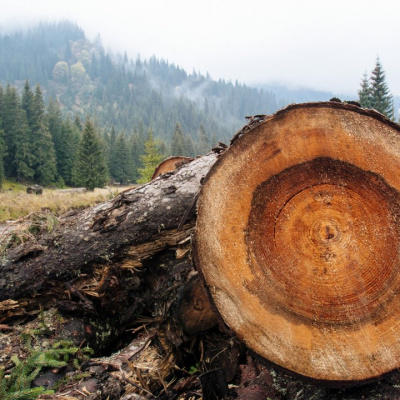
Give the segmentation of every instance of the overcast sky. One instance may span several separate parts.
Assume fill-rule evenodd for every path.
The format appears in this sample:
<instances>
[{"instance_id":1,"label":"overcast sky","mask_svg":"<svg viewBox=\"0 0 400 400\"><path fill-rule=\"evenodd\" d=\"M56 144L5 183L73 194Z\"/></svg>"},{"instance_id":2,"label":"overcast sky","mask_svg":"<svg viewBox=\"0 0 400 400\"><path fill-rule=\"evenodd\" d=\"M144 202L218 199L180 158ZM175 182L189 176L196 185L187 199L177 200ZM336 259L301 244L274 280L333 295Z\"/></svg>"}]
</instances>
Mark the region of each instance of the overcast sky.
<instances>
[{"instance_id":1,"label":"overcast sky","mask_svg":"<svg viewBox=\"0 0 400 400\"><path fill-rule=\"evenodd\" d=\"M142 59L155 55L179 66L190 72L194 69L204 74L209 72L213 79L221 78L248 84L265 83L276 81L346 94L357 94L364 71L370 74L378 55L381 59L391 94L400 95L400 2L393 0L338 0L334 1L320 0L133 0L1 0L0 26L21 25L40 20L70 19L84 29L88 38L92 39L99 33L105 47L125 51L134 59L139 52Z\"/></svg>"}]
</instances>

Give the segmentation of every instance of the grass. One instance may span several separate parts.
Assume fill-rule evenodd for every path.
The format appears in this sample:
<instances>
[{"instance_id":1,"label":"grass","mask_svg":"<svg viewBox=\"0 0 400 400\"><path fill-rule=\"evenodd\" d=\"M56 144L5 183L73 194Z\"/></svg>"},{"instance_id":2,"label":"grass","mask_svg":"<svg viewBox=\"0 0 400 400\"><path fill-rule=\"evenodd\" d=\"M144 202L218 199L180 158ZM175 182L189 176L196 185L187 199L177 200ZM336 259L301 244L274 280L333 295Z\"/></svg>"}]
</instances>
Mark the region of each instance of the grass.
<instances>
[{"instance_id":1,"label":"grass","mask_svg":"<svg viewBox=\"0 0 400 400\"><path fill-rule=\"evenodd\" d=\"M87 208L115 197L118 193L127 187L111 187L103 189L96 189L92 192L76 193L67 193L54 189L44 189L42 195L26 194L26 186L8 181L3 182L3 188L0 192L0 223L21 218L33 213L47 211L59 216L70 210Z\"/></svg>"}]
</instances>

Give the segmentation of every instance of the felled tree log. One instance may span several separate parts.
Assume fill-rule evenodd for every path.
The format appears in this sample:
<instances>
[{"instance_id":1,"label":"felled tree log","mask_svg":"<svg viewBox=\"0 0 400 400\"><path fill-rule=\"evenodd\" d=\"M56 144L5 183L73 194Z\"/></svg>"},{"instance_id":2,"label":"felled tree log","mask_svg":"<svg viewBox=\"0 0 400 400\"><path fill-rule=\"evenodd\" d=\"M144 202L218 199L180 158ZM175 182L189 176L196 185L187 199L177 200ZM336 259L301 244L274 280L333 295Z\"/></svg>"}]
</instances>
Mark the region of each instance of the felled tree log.
<instances>
[{"instance_id":1,"label":"felled tree log","mask_svg":"<svg viewBox=\"0 0 400 400\"><path fill-rule=\"evenodd\" d=\"M195 223L195 202L202 180L218 156L214 153L210 153L144 186L121 193L115 199L80 213L73 212L61 217L60 222L51 233L41 233L33 239L11 249L2 258L0 268L0 322L19 314L51 304L62 301L61 307L67 311L89 314L118 315L119 320L127 320L142 307L137 293L144 294L137 288L157 292L157 278L150 282L142 281L137 272L146 264L154 265L154 276L158 278L162 275L163 266L169 265L172 270L187 258L190 235ZM159 258L157 262L152 259L156 254Z\"/></svg>"},{"instance_id":2,"label":"felled tree log","mask_svg":"<svg viewBox=\"0 0 400 400\"><path fill-rule=\"evenodd\" d=\"M266 119L237 139L215 164L205 180L200 196L195 241L195 261L206 281L209 292L223 319L245 344L263 357L284 368L318 381L339 382L362 381L380 376L400 366L400 140L400 127L376 112L341 103L317 103L291 106Z\"/></svg>"}]
</instances>

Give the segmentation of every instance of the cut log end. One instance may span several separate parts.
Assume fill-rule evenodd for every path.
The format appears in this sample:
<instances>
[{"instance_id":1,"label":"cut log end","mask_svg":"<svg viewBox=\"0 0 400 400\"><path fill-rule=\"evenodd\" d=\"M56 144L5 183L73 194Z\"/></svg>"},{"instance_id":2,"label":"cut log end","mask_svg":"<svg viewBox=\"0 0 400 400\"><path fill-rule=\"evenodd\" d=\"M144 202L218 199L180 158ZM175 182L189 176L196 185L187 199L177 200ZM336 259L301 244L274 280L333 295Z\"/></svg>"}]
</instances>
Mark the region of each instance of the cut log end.
<instances>
[{"instance_id":1,"label":"cut log end","mask_svg":"<svg viewBox=\"0 0 400 400\"><path fill-rule=\"evenodd\" d=\"M216 163L207 177L200 196L194 253L197 265L203 275L211 295L223 319L248 346L265 358L287 369L314 379L335 382L367 380L381 375L400 366L399 300L397 294L400 289L399 219L400 215L400 143L399 128L376 114L350 106L334 103L291 107L268 119L241 137Z\"/></svg>"}]
</instances>

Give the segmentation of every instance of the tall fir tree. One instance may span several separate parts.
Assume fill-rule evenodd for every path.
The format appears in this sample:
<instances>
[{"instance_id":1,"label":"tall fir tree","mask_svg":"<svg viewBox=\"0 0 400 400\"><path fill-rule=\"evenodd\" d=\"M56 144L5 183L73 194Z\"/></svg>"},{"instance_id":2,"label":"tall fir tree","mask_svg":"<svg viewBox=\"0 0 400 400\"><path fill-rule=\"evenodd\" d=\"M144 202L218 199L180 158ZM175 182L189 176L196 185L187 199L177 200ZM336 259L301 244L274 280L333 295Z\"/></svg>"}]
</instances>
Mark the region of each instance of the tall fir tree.
<instances>
[{"instance_id":1,"label":"tall fir tree","mask_svg":"<svg viewBox=\"0 0 400 400\"><path fill-rule=\"evenodd\" d=\"M371 107L375 109L388 117L388 118L393 119L394 115L393 98L386 83L385 78L385 74L380 61L379 56L376 61L375 67L371 74Z\"/></svg>"},{"instance_id":2,"label":"tall fir tree","mask_svg":"<svg viewBox=\"0 0 400 400\"><path fill-rule=\"evenodd\" d=\"M132 182L136 182L139 177L138 168L140 168L140 155L139 136L138 134L135 130L131 136L130 134L129 141L129 149L133 164L133 169Z\"/></svg>"},{"instance_id":3,"label":"tall fir tree","mask_svg":"<svg viewBox=\"0 0 400 400\"><path fill-rule=\"evenodd\" d=\"M116 161L116 141L117 137L116 132L114 126L113 127L112 125L111 130L109 137L109 141L108 162L108 166L109 172L111 177L116 179L116 173L115 171L117 159Z\"/></svg>"},{"instance_id":4,"label":"tall fir tree","mask_svg":"<svg viewBox=\"0 0 400 400\"><path fill-rule=\"evenodd\" d=\"M171 143L171 155L174 156L182 156L186 154L185 147L185 142L183 133L181 125L178 121L175 126L175 127Z\"/></svg>"},{"instance_id":5,"label":"tall fir tree","mask_svg":"<svg viewBox=\"0 0 400 400\"><path fill-rule=\"evenodd\" d=\"M34 99L34 95L30 87L29 82L27 79L25 82L24 88L22 93L21 104L22 109L25 111L27 119L28 124L30 125L32 124L33 108Z\"/></svg>"},{"instance_id":6,"label":"tall fir tree","mask_svg":"<svg viewBox=\"0 0 400 400\"><path fill-rule=\"evenodd\" d=\"M76 160L76 156L80 139L80 135L74 132L74 128L69 118L62 122L61 128L61 132L58 144L58 150L57 165L58 171L64 181L66 185L74 185L73 171Z\"/></svg>"},{"instance_id":7,"label":"tall fir tree","mask_svg":"<svg viewBox=\"0 0 400 400\"><path fill-rule=\"evenodd\" d=\"M35 173L35 180L41 184L48 185L55 182L56 172L56 159L53 140L47 125L47 121L45 111L45 107L40 86L37 84L34 96L32 110L32 116L30 124L30 128L33 142L32 141L34 159L33 166Z\"/></svg>"},{"instance_id":8,"label":"tall fir tree","mask_svg":"<svg viewBox=\"0 0 400 400\"><path fill-rule=\"evenodd\" d=\"M15 140L18 144L14 155L15 177L17 182L31 180L33 179L35 172L33 168L33 163L34 159L33 154L32 143L30 142L29 129L26 114L22 108L18 108L16 118L14 129Z\"/></svg>"},{"instance_id":9,"label":"tall fir tree","mask_svg":"<svg viewBox=\"0 0 400 400\"><path fill-rule=\"evenodd\" d=\"M100 138L96 132L91 121L88 119L85 124L82 138L80 143L75 166L75 183L79 186L84 186L87 190L92 191L97 187L103 187L107 181L108 177L108 172Z\"/></svg>"},{"instance_id":10,"label":"tall fir tree","mask_svg":"<svg viewBox=\"0 0 400 400\"><path fill-rule=\"evenodd\" d=\"M361 88L358 92L359 98L359 102L362 108L371 108L371 90L367 73L364 73L364 75L361 84Z\"/></svg>"},{"instance_id":11,"label":"tall fir tree","mask_svg":"<svg viewBox=\"0 0 400 400\"><path fill-rule=\"evenodd\" d=\"M114 163L113 167L114 173L114 178L119 182L124 185L133 180L134 178L134 165L132 155L129 148L127 139L125 133L121 132L116 138L114 154Z\"/></svg>"},{"instance_id":12,"label":"tall fir tree","mask_svg":"<svg viewBox=\"0 0 400 400\"><path fill-rule=\"evenodd\" d=\"M7 148L7 152L4 158L5 174L9 178L13 177L20 181L32 178L34 174L33 167L33 152L27 119L26 112L22 109L20 97L15 87L7 85L3 98L2 115L5 144Z\"/></svg>"},{"instance_id":13,"label":"tall fir tree","mask_svg":"<svg viewBox=\"0 0 400 400\"><path fill-rule=\"evenodd\" d=\"M209 152L211 149L210 139L207 134L203 124L200 124L198 134L198 141L197 152L199 155L203 155Z\"/></svg>"},{"instance_id":14,"label":"tall fir tree","mask_svg":"<svg viewBox=\"0 0 400 400\"><path fill-rule=\"evenodd\" d=\"M2 120L0 116L0 189L2 188L4 179L5 179L4 164L4 159L6 152L6 147L4 139L4 131L2 127Z\"/></svg>"},{"instance_id":15,"label":"tall fir tree","mask_svg":"<svg viewBox=\"0 0 400 400\"><path fill-rule=\"evenodd\" d=\"M379 56L376 61L375 67L372 71L368 82L367 74L364 74L361 84L361 88L358 93L359 95L359 101L362 107L367 108L372 108L387 116L389 118L393 120L394 118L394 112L393 97L390 92L385 79L385 75Z\"/></svg>"},{"instance_id":16,"label":"tall fir tree","mask_svg":"<svg viewBox=\"0 0 400 400\"><path fill-rule=\"evenodd\" d=\"M48 128L52 138L54 146L56 159L57 171L58 181L60 177L64 180L60 170L60 165L63 161L64 151L65 141L62 140L62 126L63 122L62 119L62 115L59 103L55 99L50 98L47 108L47 116Z\"/></svg>"},{"instance_id":17,"label":"tall fir tree","mask_svg":"<svg viewBox=\"0 0 400 400\"><path fill-rule=\"evenodd\" d=\"M146 183L150 181L155 169L165 157L160 153L157 143L154 139L153 133L150 128L148 131L148 137L145 143L145 154L140 156L141 161L144 168L139 168L138 172L140 177L137 181L139 183Z\"/></svg>"}]
</instances>

